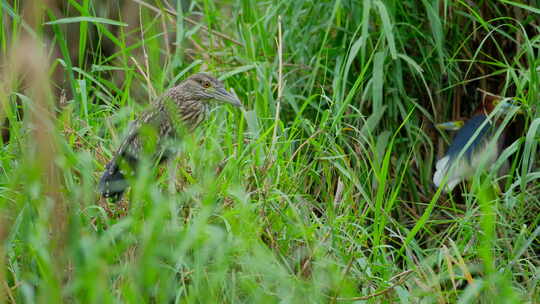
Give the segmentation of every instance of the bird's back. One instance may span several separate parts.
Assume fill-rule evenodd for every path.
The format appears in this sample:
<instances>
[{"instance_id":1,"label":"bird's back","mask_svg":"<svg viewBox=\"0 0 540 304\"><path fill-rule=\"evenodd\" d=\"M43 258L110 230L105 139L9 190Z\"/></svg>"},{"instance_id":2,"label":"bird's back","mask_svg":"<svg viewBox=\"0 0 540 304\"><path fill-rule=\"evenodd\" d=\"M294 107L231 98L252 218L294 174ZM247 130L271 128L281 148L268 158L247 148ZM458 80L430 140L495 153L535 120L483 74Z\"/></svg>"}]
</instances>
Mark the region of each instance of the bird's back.
<instances>
[{"instance_id":1,"label":"bird's back","mask_svg":"<svg viewBox=\"0 0 540 304\"><path fill-rule=\"evenodd\" d=\"M464 179L475 173L475 169L485 156L491 160L497 151L487 151L490 135L492 132L492 125L485 114L477 114L467 121L463 127L459 129L452 142L445 156L436 163L436 169L433 179L434 184L438 187L442 184L444 177L448 175L445 191L450 191Z\"/></svg>"},{"instance_id":2,"label":"bird's back","mask_svg":"<svg viewBox=\"0 0 540 304\"><path fill-rule=\"evenodd\" d=\"M488 134L491 132L491 124L488 120L486 123L487 116L483 114L477 114L467 121L462 128L459 129L454 138L446 154L452 160L458 157L464 147L468 146L466 150L463 153L467 160L471 161L473 153L484 144ZM476 131L479 133L475 136Z\"/></svg>"}]
</instances>

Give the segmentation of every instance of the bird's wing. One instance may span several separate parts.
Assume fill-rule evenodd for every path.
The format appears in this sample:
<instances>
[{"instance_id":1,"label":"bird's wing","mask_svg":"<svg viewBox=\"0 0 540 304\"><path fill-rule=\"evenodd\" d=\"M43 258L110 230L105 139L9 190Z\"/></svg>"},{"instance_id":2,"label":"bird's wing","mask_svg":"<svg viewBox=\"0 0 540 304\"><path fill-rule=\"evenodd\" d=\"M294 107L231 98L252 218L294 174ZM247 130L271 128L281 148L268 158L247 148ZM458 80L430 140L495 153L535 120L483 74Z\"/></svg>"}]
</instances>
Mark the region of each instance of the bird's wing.
<instances>
[{"instance_id":1,"label":"bird's wing","mask_svg":"<svg viewBox=\"0 0 540 304\"><path fill-rule=\"evenodd\" d=\"M160 117L160 112L157 108L153 108L144 112L140 117L130 124L128 131L122 142L117 150L115 157L131 158L136 162L140 155L139 155L142 147L142 143L140 137L140 133L141 127L145 125L154 126L158 124Z\"/></svg>"},{"instance_id":2,"label":"bird's wing","mask_svg":"<svg viewBox=\"0 0 540 304\"><path fill-rule=\"evenodd\" d=\"M115 157L126 158L131 164L129 165L134 165L139 157L143 146L143 141L140 134L141 130L145 125L154 128L157 136L156 149L153 154L154 159L161 162L176 150L172 143L178 140L188 130L191 125L185 125L185 118L181 106L169 94L163 94L152 104L151 108L146 111L135 121L131 125L126 136L118 149ZM188 105L199 106L203 103L194 103Z\"/></svg>"},{"instance_id":3,"label":"bird's wing","mask_svg":"<svg viewBox=\"0 0 540 304\"><path fill-rule=\"evenodd\" d=\"M489 137L492 125L488 120L486 123L487 116L483 114L479 114L474 116L466 122L464 126L457 132L446 154L446 155L450 156L450 163L461 153L470 161L475 153L482 149L487 137ZM466 147L468 148L465 151L461 151Z\"/></svg>"},{"instance_id":4,"label":"bird's wing","mask_svg":"<svg viewBox=\"0 0 540 304\"><path fill-rule=\"evenodd\" d=\"M474 174L476 168L481 159L487 156L491 159L494 151L487 151L488 144L488 140L491 130L491 123L486 122L487 117L483 114L472 116L458 132L454 138L445 156L438 161L436 165L436 171L433 177L434 184L438 187L442 184L443 178L448 175L447 182L444 190L449 192L464 179Z\"/></svg>"}]
</instances>

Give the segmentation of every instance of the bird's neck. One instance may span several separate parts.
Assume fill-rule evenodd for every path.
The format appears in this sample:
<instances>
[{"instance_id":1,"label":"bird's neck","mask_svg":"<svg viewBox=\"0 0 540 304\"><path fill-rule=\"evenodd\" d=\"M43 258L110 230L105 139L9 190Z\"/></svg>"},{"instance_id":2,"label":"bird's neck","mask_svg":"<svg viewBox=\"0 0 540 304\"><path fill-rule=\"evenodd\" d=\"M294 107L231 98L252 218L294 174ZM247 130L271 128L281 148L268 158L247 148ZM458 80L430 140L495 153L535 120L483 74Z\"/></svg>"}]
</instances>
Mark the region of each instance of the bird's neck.
<instances>
[{"instance_id":1,"label":"bird's neck","mask_svg":"<svg viewBox=\"0 0 540 304\"><path fill-rule=\"evenodd\" d=\"M177 88L173 88L166 93L168 98L164 98L170 103L164 105L167 109L172 119L177 119L189 129L194 129L206 118L209 111L207 102L196 97Z\"/></svg>"},{"instance_id":2,"label":"bird's neck","mask_svg":"<svg viewBox=\"0 0 540 304\"><path fill-rule=\"evenodd\" d=\"M207 103L203 101L195 100L187 100L179 104L179 111L180 119L185 123L188 128L193 129L197 127L201 122L205 120L209 111Z\"/></svg>"}]
</instances>

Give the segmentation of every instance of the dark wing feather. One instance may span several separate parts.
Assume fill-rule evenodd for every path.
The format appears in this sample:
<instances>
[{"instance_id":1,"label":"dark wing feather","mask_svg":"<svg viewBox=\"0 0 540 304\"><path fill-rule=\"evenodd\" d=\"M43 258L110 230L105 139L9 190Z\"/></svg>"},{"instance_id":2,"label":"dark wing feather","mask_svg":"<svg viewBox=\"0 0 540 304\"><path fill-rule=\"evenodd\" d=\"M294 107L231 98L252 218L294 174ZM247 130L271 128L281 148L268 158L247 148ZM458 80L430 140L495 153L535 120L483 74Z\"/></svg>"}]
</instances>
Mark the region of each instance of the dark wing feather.
<instances>
[{"instance_id":1,"label":"dark wing feather","mask_svg":"<svg viewBox=\"0 0 540 304\"><path fill-rule=\"evenodd\" d=\"M159 135L156 152L153 156L158 162L164 161L169 153L163 153L165 139L171 135L170 130L167 126L170 125L166 113L159 106L146 112L130 126L128 132L111 161L107 164L106 169L100 180L99 187L100 193L105 197L110 197L116 200L120 199L123 193L128 186L125 174L122 170L122 167L129 167L131 173L136 170L142 151L142 141L140 137L140 130L143 125L149 125L157 128ZM121 165L123 163L126 165Z\"/></svg>"},{"instance_id":2,"label":"dark wing feather","mask_svg":"<svg viewBox=\"0 0 540 304\"><path fill-rule=\"evenodd\" d=\"M490 122L485 123L487 118L485 114L478 114L469 119L462 128L458 131L449 148L446 155L450 157L451 160L455 159L461 152L461 151L468 143L477 131L477 130L481 128L477 136L473 139L471 143L465 151L463 155L465 156L468 161L471 161L473 153L485 144L489 134L490 134L492 125Z\"/></svg>"}]
</instances>

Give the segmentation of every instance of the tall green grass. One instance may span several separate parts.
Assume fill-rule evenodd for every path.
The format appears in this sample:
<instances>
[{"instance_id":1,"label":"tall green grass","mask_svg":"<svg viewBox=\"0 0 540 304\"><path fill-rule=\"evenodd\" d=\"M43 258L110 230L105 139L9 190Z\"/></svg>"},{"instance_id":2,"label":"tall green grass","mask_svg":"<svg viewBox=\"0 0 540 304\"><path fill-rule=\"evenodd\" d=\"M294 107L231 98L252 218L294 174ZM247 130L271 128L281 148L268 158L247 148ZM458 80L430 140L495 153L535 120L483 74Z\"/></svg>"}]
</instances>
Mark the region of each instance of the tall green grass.
<instances>
[{"instance_id":1,"label":"tall green grass","mask_svg":"<svg viewBox=\"0 0 540 304\"><path fill-rule=\"evenodd\" d=\"M106 303L275 303L357 302L362 303L534 303L540 301L538 278L540 188L538 158L540 43L538 2L486 1L476 3L464 1L239 1L50 1L48 5L34 6L27 1L3 1L1 5L0 46L3 59L0 122L4 122L0 161L1 250L0 301L10 303L55 303L59 302ZM216 107L204 125L178 143L182 152L170 165L158 169L146 161L125 199L116 205L98 198L97 181L132 120L159 94L192 73L205 70L218 76L239 95L246 108ZM525 114L503 121L514 139L499 159L509 163L509 173L501 178L495 170L481 174L449 196L431 185L434 166L452 136L436 130L432 124L469 115L481 99L479 88L520 101ZM40 64L31 59L43 57Z\"/></svg>"}]
</instances>

